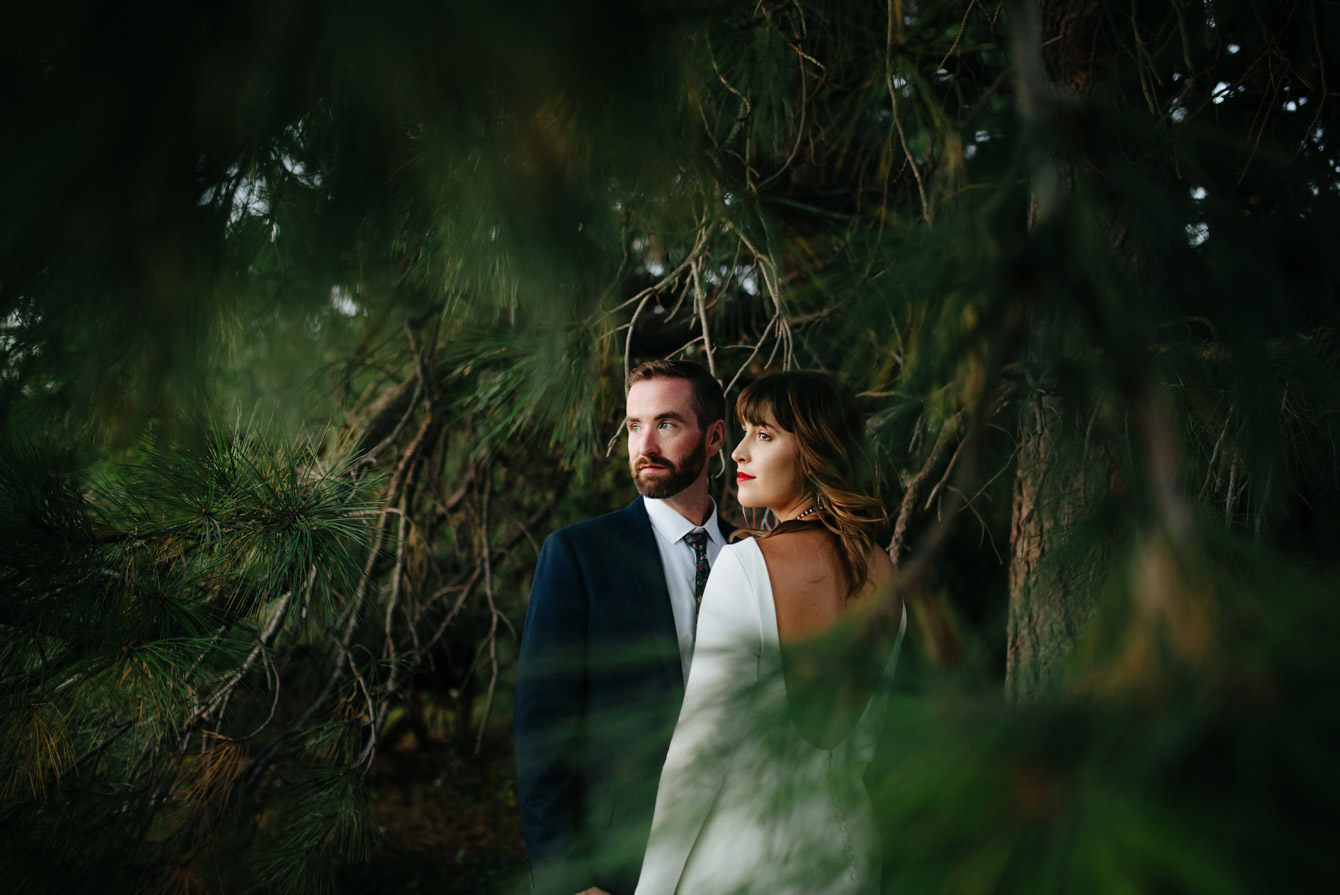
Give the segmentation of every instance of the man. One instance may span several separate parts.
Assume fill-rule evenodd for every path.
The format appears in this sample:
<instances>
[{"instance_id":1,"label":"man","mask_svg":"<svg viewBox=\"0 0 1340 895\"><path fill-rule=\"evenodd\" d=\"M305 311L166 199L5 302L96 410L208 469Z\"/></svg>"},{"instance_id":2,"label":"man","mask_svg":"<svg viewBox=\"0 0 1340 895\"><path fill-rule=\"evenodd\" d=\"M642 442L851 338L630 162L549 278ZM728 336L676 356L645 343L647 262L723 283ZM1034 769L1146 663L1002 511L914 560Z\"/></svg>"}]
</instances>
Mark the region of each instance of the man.
<instances>
[{"instance_id":1,"label":"man","mask_svg":"<svg viewBox=\"0 0 1340 895\"><path fill-rule=\"evenodd\" d=\"M539 556L520 650L514 708L520 810L537 895L568 895L587 890L632 895L654 808L657 782L682 699L692 648L697 605L708 568L732 529L721 525L708 490L708 459L725 441L725 401L720 385L703 368L685 361L652 361L633 369L626 384L626 421L630 471L640 496L623 509L560 530L547 537Z\"/></svg>"}]
</instances>

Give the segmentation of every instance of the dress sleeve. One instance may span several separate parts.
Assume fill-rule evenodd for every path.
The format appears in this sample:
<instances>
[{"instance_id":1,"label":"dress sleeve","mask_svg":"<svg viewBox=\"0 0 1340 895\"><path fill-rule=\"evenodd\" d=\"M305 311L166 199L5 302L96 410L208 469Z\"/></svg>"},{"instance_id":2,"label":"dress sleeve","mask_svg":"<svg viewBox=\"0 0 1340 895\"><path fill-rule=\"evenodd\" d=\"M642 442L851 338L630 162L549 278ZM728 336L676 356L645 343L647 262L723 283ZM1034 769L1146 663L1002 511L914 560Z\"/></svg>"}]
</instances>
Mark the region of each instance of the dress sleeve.
<instances>
[{"instance_id":1,"label":"dress sleeve","mask_svg":"<svg viewBox=\"0 0 1340 895\"><path fill-rule=\"evenodd\" d=\"M730 719L741 717L742 704L751 697L758 679L762 638L758 602L746 569L738 555L741 544L723 548L706 584L699 615L694 652L683 703L659 783L651 832L637 889L638 895L667 895L674 892L692 847L711 809L731 757L726 737L733 727Z\"/></svg>"}]
</instances>

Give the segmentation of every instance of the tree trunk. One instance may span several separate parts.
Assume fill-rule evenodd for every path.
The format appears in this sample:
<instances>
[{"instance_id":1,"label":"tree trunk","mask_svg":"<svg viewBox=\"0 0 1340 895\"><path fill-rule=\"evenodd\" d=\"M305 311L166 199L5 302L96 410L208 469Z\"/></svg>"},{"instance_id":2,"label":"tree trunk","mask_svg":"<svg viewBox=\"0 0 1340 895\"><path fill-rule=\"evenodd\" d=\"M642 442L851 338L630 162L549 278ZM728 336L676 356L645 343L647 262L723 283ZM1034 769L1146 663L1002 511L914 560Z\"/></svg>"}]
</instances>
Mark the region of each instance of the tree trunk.
<instances>
[{"instance_id":1,"label":"tree trunk","mask_svg":"<svg viewBox=\"0 0 1340 895\"><path fill-rule=\"evenodd\" d=\"M1061 431L1064 416L1057 397L1039 394L1030 399L1021 412L1020 439L1013 498L1010 543L1008 636L1006 691L1011 698L1028 699L1042 695L1057 684L1077 636L1092 612L1092 600L1074 578L1075 564L1058 561L1054 551L1085 510L1083 465L1062 459L1056 442L1067 434Z\"/></svg>"},{"instance_id":2,"label":"tree trunk","mask_svg":"<svg viewBox=\"0 0 1340 895\"><path fill-rule=\"evenodd\" d=\"M1056 553L1072 526L1082 519L1087 506L1085 480L1093 459L1080 455L1063 456L1058 447L1063 437L1076 438L1062 429L1075 413L1060 398L1040 391L1028 398L1020 413L1019 441L1011 519L1006 694L1013 699L1034 699L1057 687L1080 632L1094 609L1092 594L1082 577L1084 564ZM1089 0L1017 0L1011 6L1013 66L1020 110L1034 141L1055 130L1058 101L1069 106L1082 102L1099 71L1112 63L1099 36L1101 5ZM1071 179L1055 157L1039 151L1033 163L1029 227L1059 226L1067 206L1062 200Z\"/></svg>"}]
</instances>

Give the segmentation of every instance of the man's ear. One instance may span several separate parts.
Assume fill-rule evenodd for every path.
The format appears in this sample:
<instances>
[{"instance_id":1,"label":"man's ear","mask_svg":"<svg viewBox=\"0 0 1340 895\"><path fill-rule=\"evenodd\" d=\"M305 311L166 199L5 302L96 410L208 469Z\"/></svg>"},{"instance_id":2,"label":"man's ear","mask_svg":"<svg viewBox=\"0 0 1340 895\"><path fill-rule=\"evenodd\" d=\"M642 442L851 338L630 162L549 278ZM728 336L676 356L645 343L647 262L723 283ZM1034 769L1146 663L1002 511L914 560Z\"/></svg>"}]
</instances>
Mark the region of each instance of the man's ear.
<instances>
[{"instance_id":1,"label":"man's ear","mask_svg":"<svg viewBox=\"0 0 1340 895\"><path fill-rule=\"evenodd\" d=\"M713 454L720 450L724 443L725 439L725 424L724 420L718 420L711 423L707 430L705 448L708 455Z\"/></svg>"}]
</instances>

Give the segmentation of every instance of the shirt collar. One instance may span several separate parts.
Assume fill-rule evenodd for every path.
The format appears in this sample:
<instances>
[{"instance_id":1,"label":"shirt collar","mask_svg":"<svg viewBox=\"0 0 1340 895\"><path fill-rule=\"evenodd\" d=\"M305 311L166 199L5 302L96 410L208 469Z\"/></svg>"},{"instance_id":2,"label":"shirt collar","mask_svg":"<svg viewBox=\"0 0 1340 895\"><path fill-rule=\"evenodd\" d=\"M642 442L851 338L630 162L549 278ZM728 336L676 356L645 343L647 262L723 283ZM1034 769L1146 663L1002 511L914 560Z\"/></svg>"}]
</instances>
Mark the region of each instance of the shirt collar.
<instances>
[{"instance_id":1,"label":"shirt collar","mask_svg":"<svg viewBox=\"0 0 1340 895\"><path fill-rule=\"evenodd\" d=\"M644 497L643 501L652 525L661 535L673 543L682 539L687 533L700 527L695 525L662 500ZM724 547L724 540L721 534L717 514L717 508L713 500L710 515L701 528L705 530L710 540L719 545Z\"/></svg>"}]
</instances>

